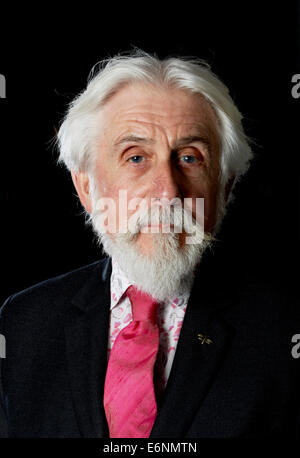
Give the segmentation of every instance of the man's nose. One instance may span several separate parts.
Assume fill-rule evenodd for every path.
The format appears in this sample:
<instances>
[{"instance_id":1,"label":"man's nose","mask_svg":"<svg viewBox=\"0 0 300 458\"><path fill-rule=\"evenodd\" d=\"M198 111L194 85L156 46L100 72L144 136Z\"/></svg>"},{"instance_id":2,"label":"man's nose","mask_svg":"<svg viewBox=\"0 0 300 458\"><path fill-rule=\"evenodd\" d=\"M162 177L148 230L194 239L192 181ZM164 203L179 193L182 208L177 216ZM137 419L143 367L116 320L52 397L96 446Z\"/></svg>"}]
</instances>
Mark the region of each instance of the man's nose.
<instances>
[{"instance_id":1,"label":"man's nose","mask_svg":"<svg viewBox=\"0 0 300 458\"><path fill-rule=\"evenodd\" d=\"M171 161L166 161L157 165L156 174L153 181L153 187L152 191L153 197L162 198L166 198L170 200L177 197L182 198L181 194L178 179L176 172L172 166Z\"/></svg>"}]
</instances>

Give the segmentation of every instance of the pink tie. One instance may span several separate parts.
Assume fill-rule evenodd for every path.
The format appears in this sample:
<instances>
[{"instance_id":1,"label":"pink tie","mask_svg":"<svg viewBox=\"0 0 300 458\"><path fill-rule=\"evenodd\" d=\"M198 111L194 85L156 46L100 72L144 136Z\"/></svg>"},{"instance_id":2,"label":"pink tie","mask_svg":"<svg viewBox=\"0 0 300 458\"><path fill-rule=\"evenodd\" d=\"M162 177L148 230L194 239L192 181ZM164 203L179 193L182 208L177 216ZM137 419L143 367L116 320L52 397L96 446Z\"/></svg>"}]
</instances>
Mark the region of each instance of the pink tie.
<instances>
[{"instance_id":1,"label":"pink tie","mask_svg":"<svg viewBox=\"0 0 300 458\"><path fill-rule=\"evenodd\" d=\"M134 286L130 286L127 291L132 307L133 321L120 331L115 341L109 358L104 389L104 407L109 428L110 438L148 438L152 429L157 413L157 407L153 379L153 370L159 345L159 329L157 323L157 309L158 303L149 295L140 291Z\"/></svg>"}]
</instances>

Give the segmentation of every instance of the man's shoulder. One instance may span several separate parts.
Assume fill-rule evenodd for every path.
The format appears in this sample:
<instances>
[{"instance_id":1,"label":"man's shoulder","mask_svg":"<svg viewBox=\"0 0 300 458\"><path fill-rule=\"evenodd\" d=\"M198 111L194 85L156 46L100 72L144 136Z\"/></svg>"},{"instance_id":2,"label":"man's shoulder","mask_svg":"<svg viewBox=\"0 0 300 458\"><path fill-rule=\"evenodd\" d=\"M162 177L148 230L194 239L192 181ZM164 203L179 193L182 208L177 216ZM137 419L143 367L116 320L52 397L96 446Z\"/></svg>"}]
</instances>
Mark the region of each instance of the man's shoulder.
<instances>
[{"instance_id":1,"label":"man's shoulder","mask_svg":"<svg viewBox=\"0 0 300 458\"><path fill-rule=\"evenodd\" d=\"M8 309L14 308L15 313L20 307L24 313L27 304L31 310L38 307L39 311L51 303L52 312L57 306L60 310L64 303L68 303L76 293L76 291L80 290L90 278L99 276L99 282L103 271L107 266L108 258L104 258L59 275L50 278L28 287L9 296L0 308L0 316L7 312Z\"/></svg>"}]
</instances>

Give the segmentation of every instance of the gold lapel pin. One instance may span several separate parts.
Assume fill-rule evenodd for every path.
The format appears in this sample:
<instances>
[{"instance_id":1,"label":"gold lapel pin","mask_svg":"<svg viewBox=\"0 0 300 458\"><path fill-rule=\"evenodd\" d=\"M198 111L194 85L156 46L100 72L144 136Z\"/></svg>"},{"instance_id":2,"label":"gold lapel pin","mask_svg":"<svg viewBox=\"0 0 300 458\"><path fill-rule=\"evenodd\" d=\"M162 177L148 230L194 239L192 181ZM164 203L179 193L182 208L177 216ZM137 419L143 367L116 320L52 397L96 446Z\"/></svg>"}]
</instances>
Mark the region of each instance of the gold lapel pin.
<instances>
[{"instance_id":1,"label":"gold lapel pin","mask_svg":"<svg viewBox=\"0 0 300 458\"><path fill-rule=\"evenodd\" d=\"M198 338L201 342L201 344L208 343L206 344L210 344L214 342L209 338L207 338L209 337L202 334L198 334Z\"/></svg>"}]
</instances>

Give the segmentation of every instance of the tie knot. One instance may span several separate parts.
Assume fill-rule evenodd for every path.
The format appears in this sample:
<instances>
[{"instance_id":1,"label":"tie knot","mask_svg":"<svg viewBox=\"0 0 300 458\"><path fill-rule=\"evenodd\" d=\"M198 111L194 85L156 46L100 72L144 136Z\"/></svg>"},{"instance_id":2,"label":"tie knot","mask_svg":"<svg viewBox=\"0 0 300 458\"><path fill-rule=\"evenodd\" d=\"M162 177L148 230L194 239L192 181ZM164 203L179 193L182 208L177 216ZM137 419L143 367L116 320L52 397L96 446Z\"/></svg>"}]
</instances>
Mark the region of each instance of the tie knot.
<instances>
[{"instance_id":1,"label":"tie knot","mask_svg":"<svg viewBox=\"0 0 300 458\"><path fill-rule=\"evenodd\" d=\"M145 321L149 320L156 324L157 320L157 312L158 302L150 295L138 289L134 286L130 286L127 290L127 294L131 302L133 319L135 321Z\"/></svg>"}]
</instances>

